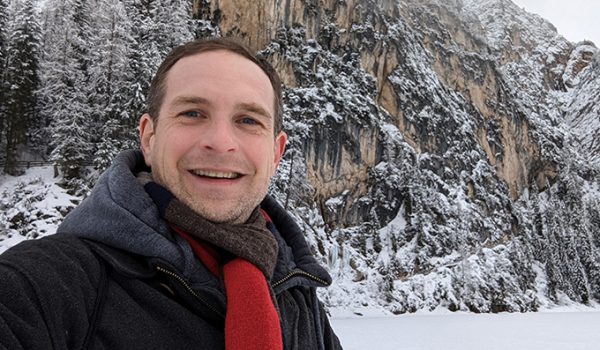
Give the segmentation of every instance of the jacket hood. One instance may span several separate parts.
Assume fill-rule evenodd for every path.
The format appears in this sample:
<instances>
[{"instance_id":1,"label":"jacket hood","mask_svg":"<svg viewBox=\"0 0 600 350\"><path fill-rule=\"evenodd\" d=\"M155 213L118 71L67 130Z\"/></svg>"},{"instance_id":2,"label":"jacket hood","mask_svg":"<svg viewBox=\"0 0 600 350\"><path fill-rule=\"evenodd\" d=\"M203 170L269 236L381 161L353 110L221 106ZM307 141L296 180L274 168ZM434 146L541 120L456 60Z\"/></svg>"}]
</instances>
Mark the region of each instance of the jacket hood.
<instances>
[{"instance_id":1,"label":"jacket hood","mask_svg":"<svg viewBox=\"0 0 600 350\"><path fill-rule=\"evenodd\" d=\"M136 174L143 170L147 171L141 151L135 150L121 152L116 158L113 163L101 176L88 197L68 215L58 229L57 234L71 234L139 255L165 260L171 264L187 277L193 276L196 269L192 251L182 238L172 235L166 222L160 218L157 207L136 178Z\"/></svg>"},{"instance_id":2,"label":"jacket hood","mask_svg":"<svg viewBox=\"0 0 600 350\"><path fill-rule=\"evenodd\" d=\"M168 224L160 216L156 205L144 189L142 184L137 178L137 174L142 171L149 171L140 150L129 150L121 153L116 157L112 165L102 175L88 197L68 215L57 230L57 234L71 234L138 255L167 262L192 281L202 279L206 274L206 270L199 264L187 242L180 236L172 234ZM285 210L271 197L267 195L261 206L273 220L274 227L270 227L279 243L278 261L273 279L281 278L294 269L300 269L323 280L327 284L331 283L331 278L327 273L316 261L312 255L301 230Z\"/></svg>"}]
</instances>

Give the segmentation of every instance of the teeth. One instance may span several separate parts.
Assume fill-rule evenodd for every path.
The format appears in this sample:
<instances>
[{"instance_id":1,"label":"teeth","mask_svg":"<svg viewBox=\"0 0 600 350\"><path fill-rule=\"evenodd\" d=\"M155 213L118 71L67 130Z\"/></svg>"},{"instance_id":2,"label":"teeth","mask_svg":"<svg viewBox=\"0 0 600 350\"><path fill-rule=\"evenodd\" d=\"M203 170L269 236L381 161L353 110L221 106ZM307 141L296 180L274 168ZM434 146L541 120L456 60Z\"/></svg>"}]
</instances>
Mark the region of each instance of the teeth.
<instances>
[{"instance_id":1,"label":"teeth","mask_svg":"<svg viewBox=\"0 0 600 350\"><path fill-rule=\"evenodd\" d=\"M227 172L203 171L201 170L193 170L192 173L198 176L227 179L234 179L240 177L240 174L237 173Z\"/></svg>"}]
</instances>

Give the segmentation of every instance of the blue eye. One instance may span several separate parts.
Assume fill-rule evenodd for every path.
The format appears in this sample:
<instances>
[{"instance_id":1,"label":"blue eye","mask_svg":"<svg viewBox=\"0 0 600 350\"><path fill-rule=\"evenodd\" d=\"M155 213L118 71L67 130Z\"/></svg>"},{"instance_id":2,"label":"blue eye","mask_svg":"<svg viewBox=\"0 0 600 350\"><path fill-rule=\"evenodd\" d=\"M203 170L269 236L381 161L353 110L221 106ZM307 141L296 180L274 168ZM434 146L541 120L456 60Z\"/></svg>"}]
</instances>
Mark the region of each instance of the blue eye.
<instances>
[{"instance_id":1,"label":"blue eye","mask_svg":"<svg viewBox=\"0 0 600 350\"><path fill-rule=\"evenodd\" d=\"M254 119L249 117L245 117L240 119L240 123L245 124L252 125L256 125L259 123Z\"/></svg>"},{"instance_id":2,"label":"blue eye","mask_svg":"<svg viewBox=\"0 0 600 350\"><path fill-rule=\"evenodd\" d=\"M201 116L201 114L197 111L192 111L194 110L190 111L186 111L181 114L187 117L193 118L197 118Z\"/></svg>"}]
</instances>

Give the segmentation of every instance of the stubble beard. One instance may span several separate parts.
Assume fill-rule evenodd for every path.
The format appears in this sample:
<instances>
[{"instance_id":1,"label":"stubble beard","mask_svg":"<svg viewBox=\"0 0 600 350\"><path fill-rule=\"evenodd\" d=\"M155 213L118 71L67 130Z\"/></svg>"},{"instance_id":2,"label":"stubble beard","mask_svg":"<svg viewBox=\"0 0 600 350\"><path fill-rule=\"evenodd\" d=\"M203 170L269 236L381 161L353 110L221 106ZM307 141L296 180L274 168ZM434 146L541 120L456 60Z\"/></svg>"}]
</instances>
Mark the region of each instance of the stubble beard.
<instances>
[{"instance_id":1,"label":"stubble beard","mask_svg":"<svg viewBox=\"0 0 600 350\"><path fill-rule=\"evenodd\" d=\"M163 178L159 171L153 175L154 181L167 189L179 200L190 208L197 214L205 219L215 223L241 224L247 221L252 213L260 204L268 192L269 182L264 188L259 188L255 189L254 193L245 193L229 205L224 206L223 210L218 210L214 204L217 203L223 203L223 199L216 194L205 196L200 199L198 194L194 195L193 192L186 188L185 183L181 180L171 186Z\"/></svg>"},{"instance_id":2,"label":"stubble beard","mask_svg":"<svg viewBox=\"0 0 600 350\"><path fill-rule=\"evenodd\" d=\"M225 207L222 211L218 211L211 203L218 201L223 202L218 198L208 198L198 199L188 193L185 193L177 198L190 207L195 213L208 220L215 223L242 224L248 219L255 208L259 205L260 201L256 200L253 201L249 198L240 198L235 202Z\"/></svg>"}]
</instances>

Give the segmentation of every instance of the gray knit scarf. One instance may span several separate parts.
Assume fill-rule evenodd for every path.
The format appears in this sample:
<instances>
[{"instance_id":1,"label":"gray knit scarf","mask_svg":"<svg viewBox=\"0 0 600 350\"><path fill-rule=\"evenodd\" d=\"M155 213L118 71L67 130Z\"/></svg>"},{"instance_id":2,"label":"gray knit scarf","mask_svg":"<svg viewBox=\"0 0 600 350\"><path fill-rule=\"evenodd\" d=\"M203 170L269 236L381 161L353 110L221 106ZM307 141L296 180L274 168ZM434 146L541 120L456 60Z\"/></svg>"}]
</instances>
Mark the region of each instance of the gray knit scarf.
<instances>
[{"instance_id":1,"label":"gray knit scarf","mask_svg":"<svg viewBox=\"0 0 600 350\"><path fill-rule=\"evenodd\" d=\"M214 223L200 216L188 206L176 198L165 188L152 181L151 175L147 173L140 173L137 178L143 183L144 187L157 205L161 214L166 221L198 239L220 248L255 265L265 276L270 282L275 267L278 251L278 244L272 233L266 228L266 220L258 208L254 210L247 221L242 224Z\"/></svg>"}]
</instances>

